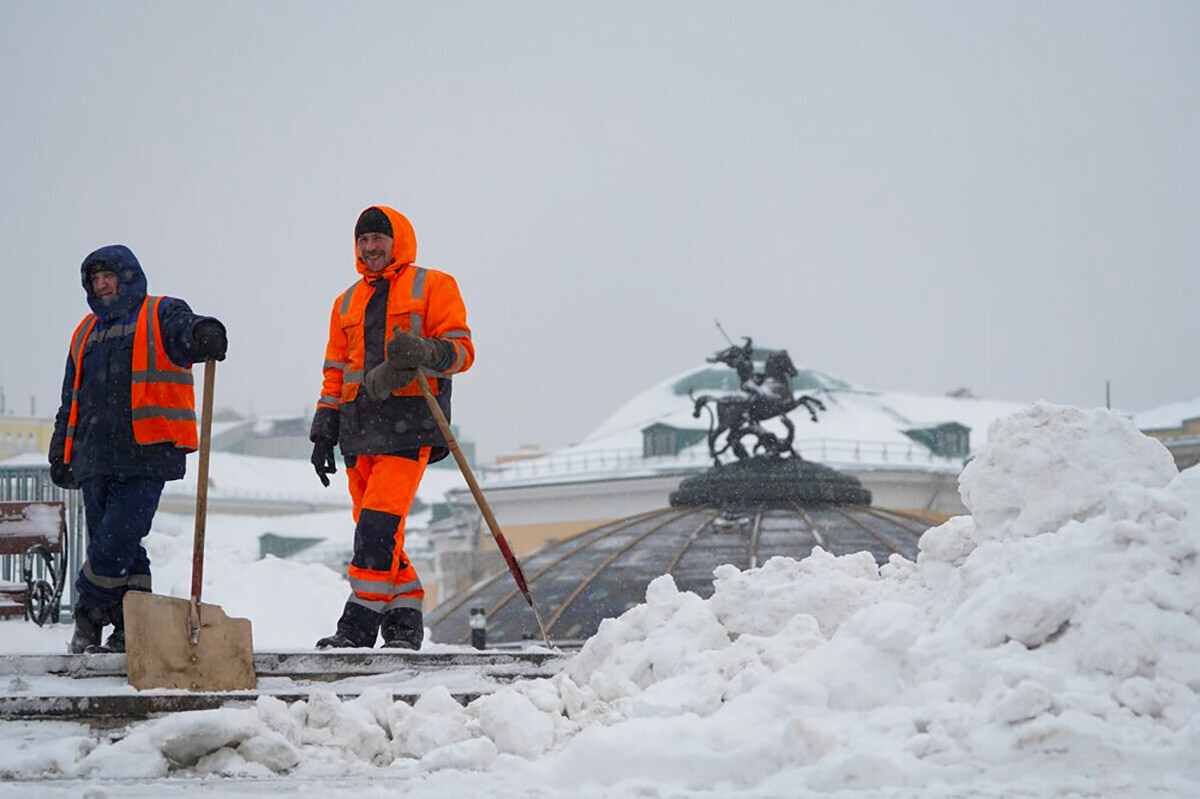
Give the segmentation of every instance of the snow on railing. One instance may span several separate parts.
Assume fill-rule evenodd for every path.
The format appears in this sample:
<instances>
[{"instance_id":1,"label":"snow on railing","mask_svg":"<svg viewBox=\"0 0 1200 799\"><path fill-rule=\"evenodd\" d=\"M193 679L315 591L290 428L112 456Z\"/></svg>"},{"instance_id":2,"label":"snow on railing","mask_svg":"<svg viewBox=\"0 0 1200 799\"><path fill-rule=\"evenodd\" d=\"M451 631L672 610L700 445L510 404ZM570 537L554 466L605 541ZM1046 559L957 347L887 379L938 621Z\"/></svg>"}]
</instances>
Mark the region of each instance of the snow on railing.
<instances>
[{"instance_id":1,"label":"snow on railing","mask_svg":"<svg viewBox=\"0 0 1200 799\"><path fill-rule=\"evenodd\" d=\"M698 470L712 465L712 459L704 445L687 448L676 455L644 456L642 449L584 449L554 453L533 459L511 461L496 467L484 467L483 472L488 479L498 480L542 477L629 469L668 470ZM926 447L915 442L885 442L829 439L813 439L796 442L795 449L805 458L821 463L891 465L917 464L961 465L961 459L938 456ZM730 460L727 453L722 459Z\"/></svg>"}]
</instances>

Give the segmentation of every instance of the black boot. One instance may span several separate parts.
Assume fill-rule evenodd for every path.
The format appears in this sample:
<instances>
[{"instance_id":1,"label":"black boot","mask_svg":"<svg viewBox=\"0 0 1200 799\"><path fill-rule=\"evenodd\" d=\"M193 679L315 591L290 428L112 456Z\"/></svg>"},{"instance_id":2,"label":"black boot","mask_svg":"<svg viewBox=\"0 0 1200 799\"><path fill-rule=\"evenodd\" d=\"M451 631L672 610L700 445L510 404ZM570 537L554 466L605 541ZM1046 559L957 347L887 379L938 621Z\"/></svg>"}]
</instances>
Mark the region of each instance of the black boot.
<instances>
[{"instance_id":1,"label":"black boot","mask_svg":"<svg viewBox=\"0 0 1200 799\"><path fill-rule=\"evenodd\" d=\"M365 648L373 647L379 631L381 614L348 600L337 626L337 632L321 639L315 645L319 649L360 647Z\"/></svg>"},{"instance_id":2,"label":"black boot","mask_svg":"<svg viewBox=\"0 0 1200 799\"><path fill-rule=\"evenodd\" d=\"M381 627L383 642L382 647L416 650L420 649L423 639L423 616L421 610L409 609L397 609L384 612Z\"/></svg>"},{"instance_id":3,"label":"black boot","mask_svg":"<svg viewBox=\"0 0 1200 799\"><path fill-rule=\"evenodd\" d=\"M316 642L316 648L321 650L333 648L353 648L359 646L355 642L343 636L338 632L320 639Z\"/></svg>"},{"instance_id":4,"label":"black boot","mask_svg":"<svg viewBox=\"0 0 1200 799\"><path fill-rule=\"evenodd\" d=\"M84 653L99 646L103 628L107 620L105 611L85 607L77 602L73 610L74 624L73 634L68 644L68 651L72 654L79 654Z\"/></svg>"},{"instance_id":5,"label":"black boot","mask_svg":"<svg viewBox=\"0 0 1200 799\"><path fill-rule=\"evenodd\" d=\"M123 604L119 604L109 611L109 619L113 626L113 630L99 651L110 653L122 653L126 652Z\"/></svg>"}]
</instances>

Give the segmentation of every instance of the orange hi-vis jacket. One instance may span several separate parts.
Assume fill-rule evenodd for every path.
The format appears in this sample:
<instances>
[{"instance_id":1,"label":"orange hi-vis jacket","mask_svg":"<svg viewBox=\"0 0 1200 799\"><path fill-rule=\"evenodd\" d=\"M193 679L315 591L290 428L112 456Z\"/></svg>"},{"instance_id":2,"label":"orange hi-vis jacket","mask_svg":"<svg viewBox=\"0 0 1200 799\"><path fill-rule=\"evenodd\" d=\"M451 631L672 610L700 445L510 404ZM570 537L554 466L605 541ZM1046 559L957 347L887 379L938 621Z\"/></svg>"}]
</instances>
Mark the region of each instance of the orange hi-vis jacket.
<instances>
[{"instance_id":1,"label":"orange hi-vis jacket","mask_svg":"<svg viewBox=\"0 0 1200 799\"><path fill-rule=\"evenodd\" d=\"M473 364L475 353L464 305L455 279L447 273L415 265L416 236L406 217L391 208L376 206L388 217L393 229L393 262L381 272L371 272L358 257L355 262L361 277L333 302L318 409L339 411L339 437L344 455L382 455L423 446L445 446L415 380L396 391L379 407L365 408L366 393L361 389L367 366L368 339L375 337L375 352L384 352L396 329L419 336L438 338L454 347L455 359L444 371L424 370L444 413L449 417L451 376L466 370ZM375 292L387 290L386 313L381 306L373 312L369 306ZM432 461L444 456L445 451L434 454Z\"/></svg>"},{"instance_id":2,"label":"orange hi-vis jacket","mask_svg":"<svg viewBox=\"0 0 1200 799\"><path fill-rule=\"evenodd\" d=\"M198 445L193 379L191 367L179 367L168 358L162 339L158 311L162 297L147 296L141 305L134 334L131 395L133 433L135 442L142 445L170 443L186 451L194 451ZM65 440L64 463L71 463L75 429L80 412L78 397L82 379L82 356L88 338L98 321L94 314L87 314L72 335L69 355L74 365L74 382Z\"/></svg>"}]
</instances>

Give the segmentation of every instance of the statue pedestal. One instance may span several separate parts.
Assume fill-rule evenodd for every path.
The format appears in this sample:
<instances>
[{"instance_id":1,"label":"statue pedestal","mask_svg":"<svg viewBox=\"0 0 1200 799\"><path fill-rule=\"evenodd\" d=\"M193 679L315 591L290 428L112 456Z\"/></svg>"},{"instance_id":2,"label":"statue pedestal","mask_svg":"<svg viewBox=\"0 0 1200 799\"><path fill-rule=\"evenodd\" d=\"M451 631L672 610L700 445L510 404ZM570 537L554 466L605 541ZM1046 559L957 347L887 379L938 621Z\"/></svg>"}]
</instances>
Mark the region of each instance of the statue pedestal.
<instances>
[{"instance_id":1,"label":"statue pedestal","mask_svg":"<svg viewBox=\"0 0 1200 799\"><path fill-rule=\"evenodd\" d=\"M670 496L670 506L721 505L767 505L795 503L808 506L828 504L849 505L870 505L872 495L857 478L839 472L829 467L796 457L775 457L760 455L744 460L713 467L705 472L685 479Z\"/></svg>"}]
</instances>

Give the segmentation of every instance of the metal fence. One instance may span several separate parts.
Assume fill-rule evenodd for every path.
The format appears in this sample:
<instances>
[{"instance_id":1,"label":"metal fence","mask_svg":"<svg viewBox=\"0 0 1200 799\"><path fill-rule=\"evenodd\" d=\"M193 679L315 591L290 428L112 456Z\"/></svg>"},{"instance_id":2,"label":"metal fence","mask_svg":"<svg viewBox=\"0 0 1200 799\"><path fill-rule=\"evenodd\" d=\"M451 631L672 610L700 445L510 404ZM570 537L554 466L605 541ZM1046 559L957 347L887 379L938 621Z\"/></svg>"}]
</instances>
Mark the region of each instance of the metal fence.
<instances>
[{"instance_id":1,"label":"metal fence","mask_svg":"<svg viewBox=\"0 0 1200 799\"><path fill-rule=\"evenodd\" d=\"M546 477L624 469L705 469L713 463L706 446L696 445L673 455L645 456L642 449L584 449L577 451L568 450L531 459L510 461L499 467L480 470L487 479L500 481L504 479ZM889 442L825 439L808 439L795 442L794 447L802 457L821 463L846 466L861 464L884 465L924 464L961 467L963 459L935 455L929 448L915 442Z\"/></svg>"},{"instance_id":2,"label":"metal fence","mask_svg":"<svg viewBox=\"0 0 1200 799\"><path fill-rule=\"evenodd\" d=\"M63 592L61 602L64 609L73 607L75 599L75 579L85 554L86 534L83 494L77 490L64 490L51 483L49 466L0 466L0 501L64 501L67 530L66 544L68 557L66 572L66 586ZM0 582L21 582L22 555L0 556ZM37 578L49 580L45 564L38 558L33 572Z\"/></svg>"}]
</instances>

